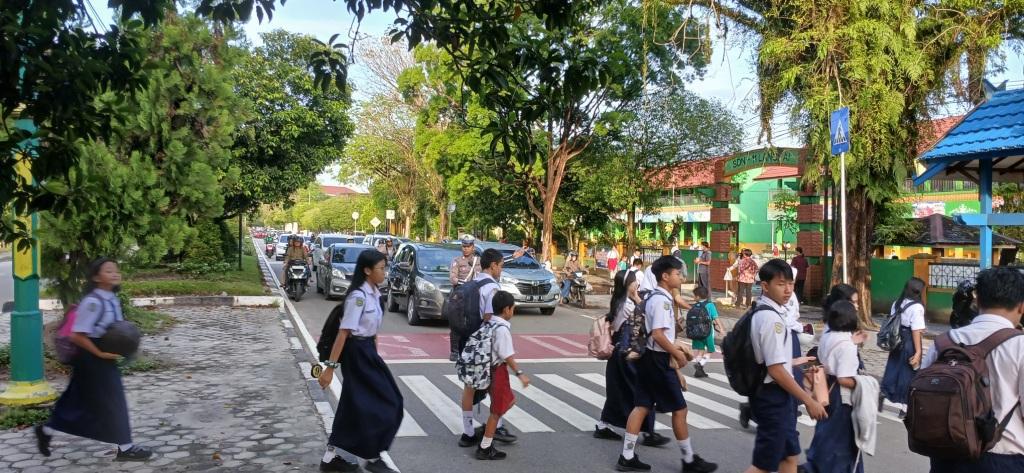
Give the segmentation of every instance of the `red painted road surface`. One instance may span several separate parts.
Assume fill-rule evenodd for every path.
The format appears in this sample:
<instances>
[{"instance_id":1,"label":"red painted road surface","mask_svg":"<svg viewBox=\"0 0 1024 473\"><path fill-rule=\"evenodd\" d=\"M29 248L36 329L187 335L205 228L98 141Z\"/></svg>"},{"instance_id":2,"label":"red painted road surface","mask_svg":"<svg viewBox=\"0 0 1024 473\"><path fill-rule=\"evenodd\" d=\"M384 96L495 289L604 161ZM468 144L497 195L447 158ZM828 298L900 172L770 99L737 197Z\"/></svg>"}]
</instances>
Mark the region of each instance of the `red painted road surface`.
<instances>
[{"instance_id":1,"label":"red painted road surface","mask_svg":"<svg viewBox=\"0 0 1024 473\"><path fill-rule=\"evenodd\" d=\"M512 334L517 359L538 359L583 358L587 357L587 349L588 335L584 334ZM447 334L406 334L402 335L378 335L378 349L382 357L386 360L440 359L447 359L449 355L449 338Z\"/></svg>"}]
</instances>

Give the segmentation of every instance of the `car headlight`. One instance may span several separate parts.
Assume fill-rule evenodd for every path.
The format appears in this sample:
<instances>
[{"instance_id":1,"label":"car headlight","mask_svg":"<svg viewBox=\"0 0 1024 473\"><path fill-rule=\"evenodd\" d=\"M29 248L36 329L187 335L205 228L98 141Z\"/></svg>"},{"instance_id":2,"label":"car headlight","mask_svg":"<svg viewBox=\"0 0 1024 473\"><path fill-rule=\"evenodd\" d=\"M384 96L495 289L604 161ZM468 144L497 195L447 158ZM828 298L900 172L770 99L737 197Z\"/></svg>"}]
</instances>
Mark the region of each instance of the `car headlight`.
<instances>
[{"instance_id":1,"label":"car headlight","mask_svg":"<svg viewBox=\"0 0 1024 473\"><path fill-rule=\"evenodd\" d=\"M552 278L551 280L550 278L549 284L551 284L553 286L558 285L558 279L556 278Z\"/></svg>"},{"instance_id":2,"label":"car headlight","mask_svg":"<svg viewBox=\"0 0 1024 473\"><path fill-rule=\"evenodd\" d=\"M514 285L519 283L519 280L515 278L502 276L500 280L500 283Z\"/></svg>"},{"instance_id":3,"label":"car headlight","mask_svg":"<svg viewBox=\"0 0 1024 473\"><path fill-rule=\"evenodd\" d=\"M417 291L422 293L433 292L437 290L437 286L429 281L425 279L421 278L416 278L416 285Z\"/></svg>"},{"instance_id":4,"label":"car headlight","mask_svg":"<svg viewBox=\"0 0 1024 473\"><path fill-rule=\"evenodd\" d=\"M332 277L344 279L346 276L345 272L343 270L335 268L336 269L332 269Z\"/></svg>"}]
</instances>

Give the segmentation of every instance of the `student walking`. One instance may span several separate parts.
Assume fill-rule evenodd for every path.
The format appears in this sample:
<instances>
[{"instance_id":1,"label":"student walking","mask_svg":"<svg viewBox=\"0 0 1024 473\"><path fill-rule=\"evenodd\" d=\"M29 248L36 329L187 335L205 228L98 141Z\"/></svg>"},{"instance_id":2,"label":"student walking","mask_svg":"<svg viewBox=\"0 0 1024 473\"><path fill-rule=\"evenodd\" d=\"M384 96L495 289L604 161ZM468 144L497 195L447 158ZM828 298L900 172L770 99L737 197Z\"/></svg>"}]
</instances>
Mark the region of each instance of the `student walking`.
<instances>
[{"instance_id":1,"label":"student walking","mask_svg":"<svg viewBox=\"0 0 1024 473\"><path fill-rule=\"evenodd\" d=\"M708 377L704 369L705 365L711 357L711 354L716 352L715 339L715 333L724 333L724 330L719 319L718 312L714 302L709 300L709 294L707 288L701 287L696 287L693 291L696 302L689 311L699 310L705 312L711 323L709 335L702 339L692 339L692 346L696 360L695 367L695 378L702 378ZM691 318L688 311L687 316L688 323Z\"/></svg>"},{"instance_id":2,"label":"student walking","mask_svg":"<svg viewBox=\"0 0 1024 473\"><path fill-rule=\"evenodd\" d=\"M326 389L332 382L335 370L340 367L342 374L342 389L327 448L320 465L320 472L346 472L358 470L359 466L344 459L336 450L340 449L367 460L364 468L371 472L398 472L386 453L390 448L403 418L403 397L389 369L377 351L376 338L382 321L383 311L380 305L380 293L378 287L385 280L386 254L375 251L365 251L359 255L351 284L344 298L344 310L338 334L318 381L321 387Z\"/></svg>"},{"instance_id":3,"label":"student walking","mask_svg":"<svg viewBox=\"0 0 1024 473\"><path fill-rule=\"evenodd\" d=\"M606 254L606 266L611 274L613 275L617 272L617 268L619 259L619 255L615 246L613 245Z\"/></svg>"},{"instance_id":4,"label":"student walking","mask_svg":"<svg viewBox=\"0 0 1024 473\"><path fill-rule=\"evenodd\" d=\"M645 321L648 334L647 347L638 362L638 380L634 394L635 406L628 419L623 449L616 466L619 471L651 471L651 466L640 461L635 451L642 423L652 409L661 412L671 412L673 431L682 455L682 472L687 473L693 472L708 473L717 470L717 464L707 462L694 453L687 425L687 406L676 371L670 365L669 358L674 358L680 368L688 364L684 354L674 343L676 321L671 292L681 286L681 262L672 256L661 256L652 265L658 287L645 302Z\"/></svg>"},{"instance_id":5,"label":"student walking","mask_svg":"<svg viewBox=\"0 0 1024 473\"><path fill-rule=\"evenodd\" d=\"M725 283L725 297L732 297L735 302L736 299L736 289L731 285L735 279L735 272L738 266L741 256L741 254L730 252L729 255L730 266L726 270L723 279Z\"/></svg>"},{"instance_id":6,"label":"student walking","mask_svg":"<svg viewBox=\"0 0 1024 473\"><path fill-rule=\"evenodd\" d=\"M594 438L620 441L624 438L610 427L625 429L630 414L634 406L634 391L637 380L637 372L635 364L627 361L622 349L623 326L628 316L642 300L638 294L637 281L634 273L623 270L616 273L611 304L606 318L610 320L612 339L614 350L607 362L605 370L606 386L606 396L598 424L595 427ZM654 431L655 412L651 411L643 421L641 430L644 434L643 445L655 447L667 444L671 439Z\"/></svg>"},{"instance_id":7,"label":"student walking","mask_svg":"<svg viewBox=\"0 0 1024 473\"><path fill-rule=\"evenodd\" d=\"M911 278L905 285L902 295L891 307L890 317L900 317L900 336L901 344L890 352L881 383L881 396L891 402L906 405L908 398L911 381L920 365L923 354L922 345L922 336L925 329L925 311L922 301L922 295L925 285L921 279ZM899 417L905 416L905 409L901 409Z\"/></svg>"},{"instance_id":8,"label":"student walking","mask_svg":"<svg viewBox=\"0 0 1024 473\"><path fill-rule=\"evenodd\" d=\"M491 345L493 365L490 385L487 391L491 399L490 414L485 426L480 444L476 452L476 458L480 460L498 460L505 459L507 454L496 449L493 444L501 417L515 404L515 397L510 386L509 369L514 373L525 389L530 383L529 377L520 369L514 358L514 349L510 322L514 313L514 298L509 292L499 291L492 297L492 306L494 314L487 323L493 326L493 340Z\"/></svg>"},{"instance_id":9,"label":"student walking","mask_svg":"<svg viewBox=\"0 0 1024 473\"><path fill-rule=\"evenodd\" d=\"M1024 399L1024 373L1020 370L1024 363L1024 337L1018 336L1008 339L994 348L984 360L992 383L990 389L993 417L998 422L1007 422L999 440L975 462L968 459L931 458L931 473L996 473L1024 471L1024 416L1021 412L1021 403ZM966 326L951 330L947 334L951 342L967 346L979 344L998 332L1008 329L1020 329L1022 316L1024 312L1024 277L1017 268L997 267L982 271L978 275L975 289L979 315ZM938 358L938 349L933 345L922 362L922 367L930 367Z\"/></svg>"},{"instance_id":10,"label":"student walking","mask_svg":"<svg viewBox=\"0 0 1024 473\"><path fill-rule=\"evenodd\" d=\"M856 307L848 301L838 301L829 306L827 318L830 330L822 336L818 351L818 357L825 372L829 394L828 417L816 423L813 439L807 453L805 469L808 473L864 473L864 467L854 434L852 392L857 387L856 378L859 364L858 349L853 335L858 329L858 316Z\"/></svg>"},{"instance_id":11,"label":"student walking","mask_svg":"<svg viewBox=\"0 0 1024 473\"><path fill-rule=\"evenodd\" d=\"M752 288L758 273L758 264L753 260L751 250L744 248L741 252L741 258L737 266L738 275L737 277L738 285L737 296L735 301L735 305L740 308L745 309L749 308L752 302Z\"/></svg>"},{"instance_id":12,"label":"student walking","mask_svg":"<svg viewBox=\"0 0 1024 473\"><path fill-rule=\"evenodd\" d=\"M793 344L797 342L788 329L786 304L791 299L793 288L793 273L788 263L779 259L772 259L759 269L759 276L762 292L751 320L751 340L756 362L768 367L764 383L750 399L751 416L758 424L751 464L746 473L796 473L801 449L796 425L797 417L796 400L802 402L813 419L820 420L827 416L823 406L806 393L793 377L793 365L801 365L810 360L803 358L793 359Z\"/></svg>"},{"instance_id":13,"label":"student walking","mask_svg":"<svg viewBox=\"0 0 1024 473\"><path fill-rule=\"evenodd\" d=\"M78 349L72 362L70 382L56 403L49 421L34 428L39 453L49 458L52 437L56 431L117 445L116 461L144 461L152 456L152 450L133 444L126 398L117 362L122 356L100 350L100 340L114 322L125 320L117 294L121 283L121 275L117 262L101 257L90 264L87 274L86 293L76 310L76 315L69 339Z\"/></svg>"}]
</instances>

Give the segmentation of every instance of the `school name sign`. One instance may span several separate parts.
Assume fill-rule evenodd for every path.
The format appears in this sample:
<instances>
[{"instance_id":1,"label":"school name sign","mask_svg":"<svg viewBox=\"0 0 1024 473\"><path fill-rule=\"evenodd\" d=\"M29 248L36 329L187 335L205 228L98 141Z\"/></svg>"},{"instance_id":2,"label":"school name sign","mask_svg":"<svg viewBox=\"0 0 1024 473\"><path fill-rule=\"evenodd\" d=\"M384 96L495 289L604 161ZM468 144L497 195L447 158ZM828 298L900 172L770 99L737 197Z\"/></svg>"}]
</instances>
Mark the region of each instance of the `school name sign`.
<instances>
[{"instance_id":1,"label":"school name sign","mask_svg":"<svg viewBox=\"0 0 1024 473\"><path fill-rule=\"evenodd\" d=\"M750 169L768 166L798 166L800 150L791 148L768 148L750 151L738 154L726 161L724 165L724 176L728 177Z\"/></svg>"}]
</instances>

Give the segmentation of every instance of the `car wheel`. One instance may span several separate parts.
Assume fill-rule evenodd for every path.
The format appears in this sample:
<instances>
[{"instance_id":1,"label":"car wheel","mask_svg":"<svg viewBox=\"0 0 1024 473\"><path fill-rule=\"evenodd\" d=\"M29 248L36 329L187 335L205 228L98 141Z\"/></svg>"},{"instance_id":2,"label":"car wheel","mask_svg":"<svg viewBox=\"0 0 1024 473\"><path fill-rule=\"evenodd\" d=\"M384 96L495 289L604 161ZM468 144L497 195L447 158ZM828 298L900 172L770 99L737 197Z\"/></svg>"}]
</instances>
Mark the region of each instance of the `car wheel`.
<instances>
[{"instance_id":1,"label":"car wheel","mask_svg":"<svg viewBox=\"0 0 1024 473\"><path fill-rule=\"evenodd\" d=\"M540 310L541 314L546 315L551 315L555 312L555 308L541 308Z\"/></svg>"},{"instance_id":2,"label":"car wheel","mask_svg":"<svg viewBox=\"0 0 1024 473\"><path fill-rule=\"evenodd\" d=\"M388 312L398 312L399 306L397 302L394 298L393 291L389 291L387 298L387 304L386 304Z\"/></svg>"},{"instance_id":3,"label":"car wheel","mask_svg":"<svg viewBox=\"0 0 1024 473\"><path fill-rule=\"evenodd\" d=\"M407 320L409 325L419 325L421 322L417 309L417 302L416 298L415 293L410 293L408 298L406 311L407 313Z\"/></svg>"}]
</instances>

